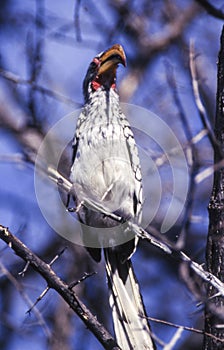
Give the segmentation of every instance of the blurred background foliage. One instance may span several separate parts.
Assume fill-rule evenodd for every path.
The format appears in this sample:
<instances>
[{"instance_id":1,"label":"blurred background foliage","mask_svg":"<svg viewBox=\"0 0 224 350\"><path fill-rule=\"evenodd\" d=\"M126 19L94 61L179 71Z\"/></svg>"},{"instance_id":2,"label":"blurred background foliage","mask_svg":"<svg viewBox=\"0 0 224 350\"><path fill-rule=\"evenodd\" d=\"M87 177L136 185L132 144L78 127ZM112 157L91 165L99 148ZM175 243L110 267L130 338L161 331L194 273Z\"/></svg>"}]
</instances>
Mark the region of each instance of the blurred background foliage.
<instances>
[{"instance_id":1,"label":"blurred background foliage","mask_svg":"<svg viewBox=\"0 0 224 350\"><path fill-rule=\"evenodd\" d=\"M118 69L118 86L122 102L138 105L156 114L171 128L184 149L189 171L189 192L183 213L165 237L175 242L189 255L200 263L204 263L208 220L207 209L212 183L212 174L202 179L201 173L213 162L213 150L206 133L202 138L204 126L195 102L189 65L190 42L194 45L195 54L194 58L200 94L209 122L213 125L215 110L216 78L216 65L223 19L216 18L206 11L203 1L167 0L152 1L146 0L67 0L63 1L43 0L1 0L0 13L0 175L0 223L6 226L47 263L62 249L68 247L54 265L55 271L68 283L81 278L85 272L98 271L95 275L76 286L76 292L97 317L112 331L103 264L95 264L89 257L84 248L73 244L58 235L48 226L37 204L34 186L34 171L29 162L24 161L32 152L36 152L45 134L56 122L82 105L82 82L89 63L95 55L115 43L123 44L126 52L128 65L126 69ZM31 314L25 313L47 285L33 269L28 269L24 277L17 275L24 267L23 262L18 258L1 242L0 247L0 348L6 350L32 349L37 350L101 349L99 343L55 292L50 291ZM147 310L149 316L184 326L203 329L203 307L196 304L200 297L192 286L198 282L181 266L145 242L141 242L133 260ZM171 198L173 189L172 173L166 161L158 168L162 185L162 200L158 211L151 223L152 227L159 230ZM176 328L153 321L151 325L159 350L168 344L176 333ZM199 349L202 345L202 336L185 330L170 349ZM153 161L162 156L162 149L144 143L136 132L136 141L149 151ZM222 11L223 1L213 1L216 8ZM63 164L62 171L68 176L69 162ZM150 174L143 180L150 191ZM150 208L150 196L146 201L145 214ZM158 189L152 188L152 195ZM182 178L180 171L179 187Z\"/></svg>"}]
</instances>

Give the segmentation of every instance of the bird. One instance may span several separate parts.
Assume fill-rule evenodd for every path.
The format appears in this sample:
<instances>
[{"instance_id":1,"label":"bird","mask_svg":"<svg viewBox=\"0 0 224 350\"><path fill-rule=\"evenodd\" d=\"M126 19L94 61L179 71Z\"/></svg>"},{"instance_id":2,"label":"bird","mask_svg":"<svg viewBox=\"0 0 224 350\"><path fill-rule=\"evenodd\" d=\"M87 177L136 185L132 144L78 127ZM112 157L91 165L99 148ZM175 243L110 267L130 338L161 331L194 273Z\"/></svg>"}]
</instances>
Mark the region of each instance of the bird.
<instances>
[{"instance_id":1,"label":"bird","mask_svg":"<svg viewBox=\"0 0 224 350\"><path fill-rule=\"evenodd\" d=\"M137 279L132 265L131 258L137 247L138 239L128 225L129 221L139 224L141 220L143 203L141 167L137 147L132 129L125 115L121 110L117 85L117 69L120 64L126 67L126 57L123 47L119 44L115 44L108 49L95 56L89 66L83 84L84 105L77 121L75 133L72 145L73 151L70 179L73 185L75 196L76 211L82 226L84 244L90 255L96 262L100 262L103 250L109 291L109 301L112 312L112 316L116 340L119 346L123 350L145 349L150 350L155 349L155 345L151 335L151 331ZM116 221L113 215L121 219Z\"/></svg>"}]
</instances>

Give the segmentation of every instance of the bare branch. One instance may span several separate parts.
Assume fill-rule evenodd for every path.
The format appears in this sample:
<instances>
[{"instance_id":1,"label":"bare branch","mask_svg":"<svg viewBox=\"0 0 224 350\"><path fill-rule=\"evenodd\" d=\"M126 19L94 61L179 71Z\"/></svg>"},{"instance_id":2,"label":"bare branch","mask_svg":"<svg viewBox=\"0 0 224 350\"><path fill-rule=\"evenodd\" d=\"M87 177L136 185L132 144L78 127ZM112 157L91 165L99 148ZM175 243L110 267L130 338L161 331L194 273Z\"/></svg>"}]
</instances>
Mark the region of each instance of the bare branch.
<instances>
[{"instance_id":1,"label":"bare branch","mask_svg":"<svg viewBox=\"0 0 224 350\"><path fill-rule=\"evenodd\" d=\"M141 59L142 63L146 62L147 63L152 56L159 51L166 49L169 45L181 36L186 26L192 21L194 17L198 12L198 5L192 4L186 9L177 16L165 26L164 25L163 29L159 32L150 37L147 31L145 24L147 20L144 16L139 16L139 14L135 13L131 7L129 1L124 1L116 0L112 2L112 6L116 9L126 27L126 35L128 35L131 40L135 39L135 44L137 44L140 55L136 56L136 61Z\"/></svg>"},{"instance_id":2,"label":"bare branch","mask_svg":"<svg viewBox=\"0 0 224 350\"><path fill-rule=\"evenodd\" d=\"M50 289L48 285L44 290L38 297L31 307L27 311L26 313L30 314L33 309L39 302L40 301L41 301Z\"/></svg>"},{"instance_id":3,"label":"bare branch","mask_svg":"<svg viewBox=\"0 0 224 350\"><path fill-rule=\"evenodd\" d=\"M215 276L211 273L203 269L201 265L194 261L183 252L179 250L169 242L165 239L163 235L158 233L159 239L136 224L128 220L128 224L130 228L137 236L150 242L154 246L158 248L176 260L183 262L188 264L190 269L193 271L204 281L215 288L224 296L224 284ZM75 195L73 184L68 180L63 177L59 172L49 166L48 169L49 175L54 182L61 188L72 195ZM103 208L98 206L97 203L89 202L86 198L84 204L91 207L118 222L123 222L127 220L113 213L110 213Z\"/></svg>"},{"instance_id":4,"label":"bare branch","mask_svg":"<svg viewBox=\"0 0 224 350\"><path fill-rule=\"evenodd\" d=\"M206 111L200 97L199 87L197 73L195 61L195 55L193 42L191 42L190 47L190 69L192 80L193 91L195 99L195 102L203 125L206 130L208 130L208 137L214 149L221 159L223 158L223 153L218 143L214 133L207 117Z\"/></svg>"},{"instance_id":5,"label":"bare branch","mask_svg":"<svg viewBox=\"0 0 224 350\"><path fill-rule=\"evenodd\" d=\"M166 350L172 350L177 342L180 338L182 334L184 329L182 328L184 327L179 327L175 333L171 340L163 349Z\"/></svg>"},{"instance_id":6,"label":"bare branch","mask_svg":"<svg viewBox=\"0 0 224 350\"><path fill-rule=\"evenodd\" d=\"M215 172L222 169L224 166L224 160L221 160L221 161L217 163L214 165L207 167L196 175L195 178L195 182L198 184L205 180L207 178L213 175L215 170Z\"/></svg>"},{"instance_id":7,"label":"bare branch","mask_svg":"<svg viewBox=\"0 0 224 350\"><path fill-rule=\"evenodd\" d=\"M210 198L208 210L209 212L209 225L206 250L206 260L208 271L224 282L224 251L223 247L224 237L224 220L223 199L224 167L216 171L215 170L212 192ZM223 26L220 41L220 46L218 66L217 81L216 107L215 130L215 135L220 145L221 153L218 148L214 148L214 160L215 164L223 159L224 142L223 138L224 118L224 28ZM224 299L223 295L210 299L209 298L217 293L217 290L208 285L207 290L208 299L205 310L205 330L209 333L216 335L224 340L224 330L223 323L224 319L223 315L224 305ZM205 336L204 339L204 349L223 349L223 344Z\"/></svg>"},{"instance_id":8,"label":"bare branch","mask_svg":"<svg viewBox=\"0 0 224 350\"><path fill-rule=\"evenodd\" d=\"M31 312L35 306L40 302L38 301L41 301L50 289L48 285L44 290L39 296L34 303L27 312L27 313L31 313ZM66 248L63 249L53 258L49 264L49 266L52 266L57 259L63 254ZM28 261L25 266L25 267L21 273L18 273L24 275L24 273L25 273L27 269L30 264L30 262Z\"/></svg>"},{"instance_id":9,"label":"bare branch","mask_svg":"<svg viewBox=\"0 0 224 350\"><path fill-rule=\"evenodd\" d=\"M104 349L113 350L118 350L119 348L114 339L110 334L104 327L79 299L76 295L67 284L58 277L48 264L47 264L37 256L23 243L10 232L7 228L0 225L0 238L8 244L16 253L19 256L26 262L29 261L31 266L45 279L49 287L57 291L70 307L79 317L85 324L88 329L93 333L100 342L103 345Z\"/></svg>"},{"instance_id":10,"label":"bare branch","mask_svg":"<svg viewBox=\"0 0 224 350\"><path fill-rule=\"evenodd\" d=\"M95 271L90 273L86 273L77 281L75 281L69 284L69 288L71 289L78 285L79 284L84 281L88 278L91 277L97 273Z\"/></svg>"},{"instance_id":11,"label":"bare branch","mask_svg":"<svg viewBox=\"0 0 224 350\"><path fill-rule=\"evenodd\" d=\"M206 333L202 330L196 329L197 328L189 327L185 326L176 324L174 323L159 319L151 317L148 317L148 318L150 321L166 325L167 326L173 327L176 328L181 328L187 331L203 335ZM215 339L221 341L219 340L224 341L220 339L211 334L205 334L208 336Z\"/></svg>"},{"instance_id":12,"label":"bare branch","mask_svg":"<svg viewBox=\"0 0 224 350\"><path fill-rule=\"evenodd\" d=\"M28 85L32 86L32 89L38 91L44 95L48 96L63 103L71 106L75 108L80 108L81 104L58 92L47 88L42 86L31 80L24 79L15 74L11 72L6 70L0 69L0 75L7 80L20 85Z\"/></svg>"},{"instance_id":13,"label":"bare branch","mask_svg":"<svg viewBox=\"0 0 224 350\"><path fill-rule=\"evenodd\" d=\"M125 33L130 41L134 41L137 52L136 57L129 63L133 68L121 83L119 93L120 91L121 100L126 101L133 95L140 83L144 71L154 56L165 50L178 39L181 37L187 25L189 25L198 12L199 7L193 3L184 11L180 12L174 17L172 21L162 28L160 32L149 36L145 23L147 23L148 19L135 13L131 7L129 1L124 1L116 0L111 4L117 11L121 21L125 26Z\"/></svg>"},{"instance_id":14,"label":"bare branch","mask_svg":"<svg viewBox=\"0 0 224 350\"><path fill-rule=\"evenodd\" d=\"M210 14L214 17L220 19L224 20L224 12L220 9L218 9L211 4L210 3L209 1L205 0L194 0L198 3Z\"/></svg>"},{"instance_id":15,"label":"bare branch","mask_svg":"<svg viewBox=\"0 0 224 350\"><path fill-rule=\"evenodd\" d=\"M82 40L80 24L80 10L81 0L76 0L74 12L74 25L76 34L76 38L77 42L81 42Z\"/></svg>"},{"instance_id":16,"label":"bare branch","mask_svg":"<svg viewBox=\"0 0 224 350\"><path fill-rule=\"evenodd\" d=\"M36 90L34 85L38 82L41 72L43 58L44 44L44 21L45 11L44 0L36 0L36 16L34 26L35 27L34 34L32 31L29 36L32 36L32 45L29 43L27 43L27 49L28 53L27 62L29 70L30 80L33 83L29 85L29 98L28 105L32 119L32 124L36 126L40 126L40 122L38 120L38 105L35 94Z\"/></svg>"},{"instance_id":17,"label":"bare branch","mask_svg":"<svg viewBox=\"0 0 224 350\"><path fill-rule=\"evenodd\" d=\"M177 246L180 250L184 247L186 235L188 231L190 224L190 220L192 213L193 204L195 189L195 185L194 175L198 169L198 162L194 161L197 155L195 143L191 141L193 141L193 136L189 124L188 119L185 113L178 93L177 87L172 65L166 62L166 70L167 80L172 92L173 98L176 106L178 110L184 133L190 145L186 148L185 152L187 156L189 167L189 177L190 179L188 193L188 199L186 202L183 221L182 228L180 235L177 242Z\"/></svg>"}]
</instances>

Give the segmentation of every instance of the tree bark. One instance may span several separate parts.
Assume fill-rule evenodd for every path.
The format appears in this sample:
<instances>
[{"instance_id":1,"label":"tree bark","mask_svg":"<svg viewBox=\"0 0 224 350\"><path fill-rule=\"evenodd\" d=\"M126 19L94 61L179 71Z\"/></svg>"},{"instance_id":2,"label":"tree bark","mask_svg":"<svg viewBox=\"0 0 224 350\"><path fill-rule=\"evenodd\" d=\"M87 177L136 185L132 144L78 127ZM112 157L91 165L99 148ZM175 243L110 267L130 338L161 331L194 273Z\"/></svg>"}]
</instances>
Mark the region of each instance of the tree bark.
<instances>
[{"instance_id":1,"label":"tree bark","mask_svg":"<svg viewBox=\"0 0 224 350\"><path fill-rule=\"evenodd\" d=\"M224 283L224 168L222 167L215 171L213 187L208 209L209 213L209 226L207 242L206 255L207 269ZM205 332L213 335L219 339L212 338L207 336L204 337L204 349L208 350L223 349L224 333L224 297L217 295L217 290L212 285L208 284L207 291L207 300L205 310ZM215 128L215 133L219 148L214 149L214 161L216 165L223 159L224 149L224 26L223 28L221 38L221 46L219 54L217 81L217 94Z\"/></svg>"}]
</instances>

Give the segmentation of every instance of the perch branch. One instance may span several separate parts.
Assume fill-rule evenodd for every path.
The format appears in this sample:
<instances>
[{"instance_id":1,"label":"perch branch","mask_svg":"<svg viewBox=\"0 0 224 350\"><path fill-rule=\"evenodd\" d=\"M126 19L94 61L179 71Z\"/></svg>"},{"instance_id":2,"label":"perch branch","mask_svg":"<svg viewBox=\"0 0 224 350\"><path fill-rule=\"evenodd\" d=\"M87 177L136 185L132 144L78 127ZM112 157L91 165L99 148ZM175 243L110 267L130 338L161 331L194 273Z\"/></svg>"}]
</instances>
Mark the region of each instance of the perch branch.
<instances>
[{"instance_id":1,"label":"perch branch","mask_svg":"<svg viewBox=\"0 0 224 350\"><path fill-rule=\"evenodd\" d=\"M148 241L154 246L158 248L173 258L174 258L180 262L188 263L190 269L196 273L203 281L211 285L216 288L220 295L224 296L224 284L215 276L211 273L203 269L201 265L194 261L183 252L179 250L169 242L160 234L158 232L158 238L138 225L128 220L129 228L139 237ZM51 178L53 182L57 184L60 188L73 195L75 194L72 183L68 180L63 177L58 171L48 166L48 174ZM109 213L101 207L91 201L85 200L84 204L89 205L95 209L99 211L105 215L118 222L125 222L124 218L121 217L113 213Z\"/></svg>"}]
</instances>

